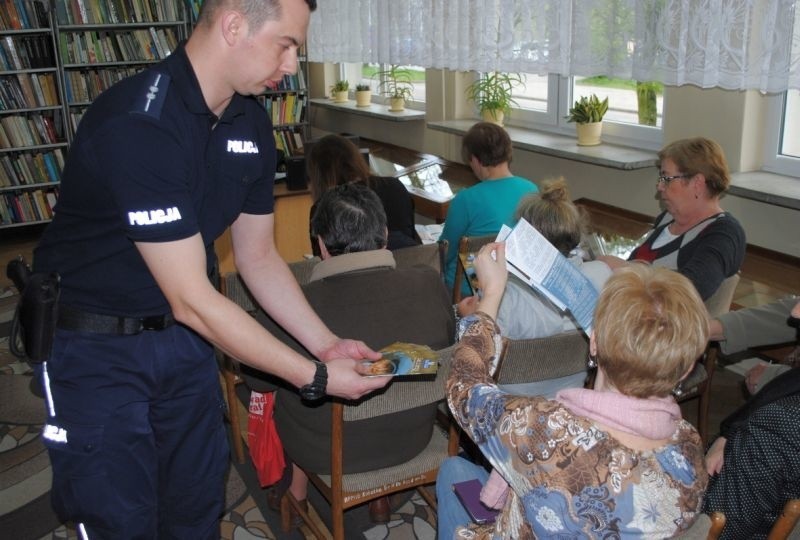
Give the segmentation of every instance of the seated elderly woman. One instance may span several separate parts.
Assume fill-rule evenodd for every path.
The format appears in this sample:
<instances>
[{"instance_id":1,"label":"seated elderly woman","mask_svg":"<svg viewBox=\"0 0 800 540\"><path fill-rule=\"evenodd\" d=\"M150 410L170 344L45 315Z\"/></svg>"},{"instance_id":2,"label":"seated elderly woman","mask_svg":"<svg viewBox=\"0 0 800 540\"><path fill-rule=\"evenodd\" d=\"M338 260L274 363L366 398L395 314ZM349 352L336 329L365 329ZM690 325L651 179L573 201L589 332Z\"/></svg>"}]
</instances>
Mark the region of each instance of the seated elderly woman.
<instances>
[{"instance_id":1,"label":"seated elderly woman","mask_svg":"<svg viewBox=\"0 0 800 540\"><path fill-rule=\"evenodd\" d=\"M701 137L675 141L663 148L658 154L659 177L656 185L659 197L665 209L656 219L653 228L645 241L632 252L628 260L648 262L653 265L676 270L690 279L704 300L712 296L724 279L738 273L743 261L746 245L744 230L735 218L720 207L720 199L730 184L728 166L722 149L716 142ZM613 268L623 265L624 261L616 257L598 256Z\"/></svg>"},{"instance_id":2,"label":"seated elderly woman","mask_svg":"<svg viewBox=\"0 0 800 540\"><path fill-rule=\"evenodd\" d=\"M375 350L398 341L430 346L433 350L443 348L453 343L455 331L452 303L438 271L428 266L397 267L392 252L386 249L387 228L385 214L378 196L370 189L356 182L331 188L322 195L312 221L312 228L324 259L314 267L309 283L302 286L303 294L322 320L334 331L357 337ZM403 463L423 450L430 440L437 411L436 402L374 418L346 422L344 428L344 472L349 474ZM294 464L290 489L293 496L302 504L306 501L307 479L302 470L329 475L331 466L331 398L310 402L303 400L294 387L282 385L277 391L274 419L286 453ZM258 391L269 390L274 379L268 375L243 365L242 372L249 386ZM259 312L258 320L289 346L307 356L308 352L265 315ZM369 407L369 398L364 398L358 406ZM383 510L372 514L388 520Z\"/></svg>"},{"instance_id":3,"label":"seated elderly woman","mask_svg":"<svg viewBox=\"0 0 800 540\"><path fill-rule=\"evenodd\" d=\"M520 201L515 214L515 221L521 218L526 220L532 225L563 255L586 276L599 293L612 272L608 265L601 261L584 262L576 250L586 227L585 218L580 209L571 201L565 179L545 180L539 193L527 195ZM503 336L512 339L525 339L545 337L578 329L578 325L570 315L556 306L542 294L512 275L508 280L499 308L496 321ZM502 389L514 393L551 397L560 389L583 386L587 372L581 372L558 379L518 385L505 385ZM478 299L475 295L460 301L458 308L460 317L470 314L476 310Z\"/></svg>"},{"instance_id":4,"label":"seated elderly woman","mask_svg":"<svg viewBox=\"0 0 800 540\"><path fill-rule=\"evenodd\" d=\"M488 476L484 468L458 457L445 460L437 479L439 538L621 537L666 538L691 526L699 511L707 481L700 438L695 428L685 421L670 391L687 375L707 344L708 322L705 307L690 281L676 272L634 264L615 273L607 282L598 301L590 343L591 359L598 367L595 389L570 389L559 392L554 400L511 395L498 389L491 379L491 367L498 352L498 329L494 321L507 279L504 243L484 245L476 258L476 269L484 291L476 313L460 321L461 339L454 353L447 385L448 402L455 418L511 488L494 525L473 524L452 492L452 483L477 477L483 483Z\"/></svg>"}]
</instances>

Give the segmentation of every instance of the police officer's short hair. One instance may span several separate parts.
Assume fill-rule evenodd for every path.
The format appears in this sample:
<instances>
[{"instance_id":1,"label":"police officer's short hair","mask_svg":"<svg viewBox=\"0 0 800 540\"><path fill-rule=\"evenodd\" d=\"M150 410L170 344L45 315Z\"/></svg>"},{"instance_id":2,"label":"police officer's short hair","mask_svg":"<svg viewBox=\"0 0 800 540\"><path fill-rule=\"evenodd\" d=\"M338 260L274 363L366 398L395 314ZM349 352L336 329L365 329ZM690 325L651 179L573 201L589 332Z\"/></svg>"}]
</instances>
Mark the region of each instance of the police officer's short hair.
<instances>
[{"instance_id":1,"label":"police officer's short hair","mask_svg":"<svg viewBox=\"0 0 800 540\"><path fill-rule=\"evenodd\" d=\"M324 193L318 202L311 223L312 236L321 238L329 254L333 256L349 253L381 249L386 246L387 236L386 228L387 220L382 203L374 191L361 184L345 184L331 189Z\"/></svg>"},{"instance_id":2,"label":"police officer's short hair","mask_svg":"<svg viewBox=\"0 0 800 540\"><path fill-rule=\"evenodd\" d=\"M280 18L281 14L281 0L205 0L202 5L198 18L198 24L206 23L210 25L217 9L228 6L241 12L246 18L251 29L258 29L268 20L276 20ZM305 0L309 8L312 12L317 8L317 0Z\"/></svg>"}]
</instances>

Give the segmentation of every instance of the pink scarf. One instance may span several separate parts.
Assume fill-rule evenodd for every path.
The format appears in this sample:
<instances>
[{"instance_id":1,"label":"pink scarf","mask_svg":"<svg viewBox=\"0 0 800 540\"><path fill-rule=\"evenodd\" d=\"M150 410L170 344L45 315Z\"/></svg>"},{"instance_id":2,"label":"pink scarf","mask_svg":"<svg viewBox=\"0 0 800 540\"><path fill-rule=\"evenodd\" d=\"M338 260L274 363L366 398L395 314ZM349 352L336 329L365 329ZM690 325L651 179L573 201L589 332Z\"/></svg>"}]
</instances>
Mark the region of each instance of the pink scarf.
<instances>
[{"instance_id":1,"label":"pink scarf","mask_svg":"<svg viewBox=\"0 0 800 540\"><path fill-rule=\"evenodd\" d=\"M672 397L642 399L628 396L615 392L602 391L574 388L559 391L554 399L575 415L584 417L623 432L655 440L669 438L675 433L677 423L681 418L681 409Z\"/></svg>"}]
</instances>

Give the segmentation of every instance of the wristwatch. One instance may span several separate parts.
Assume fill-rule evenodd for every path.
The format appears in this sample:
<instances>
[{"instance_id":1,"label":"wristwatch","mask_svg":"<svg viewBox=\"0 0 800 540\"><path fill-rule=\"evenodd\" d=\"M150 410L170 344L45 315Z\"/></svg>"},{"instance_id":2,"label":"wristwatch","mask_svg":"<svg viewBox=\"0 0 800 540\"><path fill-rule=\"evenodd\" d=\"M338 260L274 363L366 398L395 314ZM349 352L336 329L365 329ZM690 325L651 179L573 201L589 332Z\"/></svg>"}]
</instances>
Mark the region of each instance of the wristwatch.
<instances>
[{"instance_id":1,"label":"wristwatch","mask_svg":"<svg viewBox=\"0 0 800 540\"><path fill-rule=\"evenodd\" d=\"M306 400L312 401L320 399L326 395L326 389L328 376L327 372L327 368L324 363L315 361L316 369L312 382L303 386L299 390L300 397Z\"/></svg>"}]
</instances>

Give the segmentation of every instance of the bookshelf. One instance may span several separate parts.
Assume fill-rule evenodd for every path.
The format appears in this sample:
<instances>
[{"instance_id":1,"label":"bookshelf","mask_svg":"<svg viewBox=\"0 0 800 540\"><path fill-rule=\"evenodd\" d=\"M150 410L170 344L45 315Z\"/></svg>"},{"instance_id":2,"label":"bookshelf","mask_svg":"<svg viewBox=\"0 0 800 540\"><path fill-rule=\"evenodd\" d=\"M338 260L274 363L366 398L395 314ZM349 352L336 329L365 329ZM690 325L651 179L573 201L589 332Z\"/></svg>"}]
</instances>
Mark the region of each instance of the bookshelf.
<instances>
[{"instance_id":1,"label":"bookshelf","mask_svg":"<svg viewBox=\"0 0 800 540\"><path fill-rule=\"evenodd\" d=\"M177 47L180 40L186 37L188 25L186 9L180 0L157 1L145 0L55 0L55 31L65 98L64 102L68 121L67 134L70 142L84 112L96 97L115 83L139 71L148 65L163 60Z\"/></svg>"},{"instance_id":2,"label":"bookshelf","mask_svg":"<svg viewBox=\"0 0 800 540\"><path fill-rule=\"evenodd\" d=\"M303 152L304 142L310 138L310 125L308 118L309 93L308 88L308 66L306 54L300 53L298 61L298 72L293 75L286 75L275 90L270 90L259 96L259 100L265 108L272 121L277 149L284 151L285 155L297 155Z\"/></svg>"},{"instance_id":3,"label":"bookshelf","mask_svg":"<svg viewBox=\"0 0 800 540\"><path fill-rule=\"evenodd\" d=\"M48 3L40 0L15 0L3 2L0 19L0 229L48 222L52 217L66 152L67 140L64 122L63 96L58 65L53 19Z\"/></svg>"}]
</instances>

